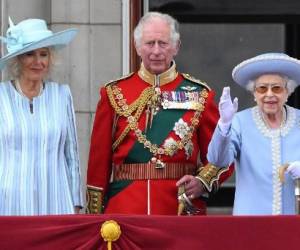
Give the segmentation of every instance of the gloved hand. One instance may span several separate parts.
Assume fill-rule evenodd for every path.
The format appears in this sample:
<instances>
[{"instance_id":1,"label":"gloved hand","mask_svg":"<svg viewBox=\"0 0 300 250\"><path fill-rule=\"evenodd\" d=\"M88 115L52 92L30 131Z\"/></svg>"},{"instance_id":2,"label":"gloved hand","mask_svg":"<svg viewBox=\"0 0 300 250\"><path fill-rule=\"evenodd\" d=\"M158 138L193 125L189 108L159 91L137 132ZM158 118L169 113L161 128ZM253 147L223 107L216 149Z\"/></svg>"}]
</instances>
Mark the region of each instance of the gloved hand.
<instances>
[{"instance_id":1,"label":"gloved hand","mask_svg":"<svg viewBox=\"0 0 300 250\"><path fill-rule=\"evenodd\" d=\"M293 179L295 179L300 178L300 161L295 161L291 163L290 163L286 171L290 174Z\"/></svg>"},{"instance_id":2,"label":"gloved hand","mask_svg":"<svg viewBox=\"0 0 300 250\"><path fill-rule=\"evenodd\" d=\"M219 108L220 118L218 124L219 127L222 133L223 134L227 134L231 124L233 118L235 113L237 112L238 106L238 99L236 96L233 101L234 102L232 102L230 94L230 87L224 87L223 90L221 98L220 96Z\"/></svg>"}]
</instances>

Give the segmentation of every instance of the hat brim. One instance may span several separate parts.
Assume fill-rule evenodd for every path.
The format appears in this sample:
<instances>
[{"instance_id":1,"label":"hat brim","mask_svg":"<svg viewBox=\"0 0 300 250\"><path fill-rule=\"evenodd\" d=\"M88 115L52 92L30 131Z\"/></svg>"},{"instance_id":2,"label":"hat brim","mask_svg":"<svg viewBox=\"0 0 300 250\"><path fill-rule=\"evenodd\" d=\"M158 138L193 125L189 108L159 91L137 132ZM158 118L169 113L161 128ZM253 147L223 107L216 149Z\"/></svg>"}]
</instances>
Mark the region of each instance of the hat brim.
<instances>
[{"instance_id":1,"label":"hat brim","mask_svg":"<svg viewBox=\"0 0 300 250\"><path fill-rule=\"evenodd\" d=\"M247 85L250 80L254 80L258 77L265 74L277 74L284 75L295 81L299 86L300 80L300 66L299 62L292 60L288 60L283 58L281 59L265 59L249 61L250 62L245 61L243 65L241 64L235 67L232 74L233 80L240 85L244 87Z\"/></svg>"},{"instance_id":2,"label":"hat brim","mask_svg":"<svg viewBox=\"0 0 300 250\"><path fill-rule=\"evenodd\" d=\"M63 47L72 41L76 34L77 34L78 30L74 28L73 28L55 33L54 34L50 36L35 42L29 44L24 46L23 48L12 53L10 53L6 55L0 59L0 70L2 70L6 65L9 60L17 56L25 53L31 51L41 48L49 47L53 47L58 49Z\"/></svg>"}]
</instances>

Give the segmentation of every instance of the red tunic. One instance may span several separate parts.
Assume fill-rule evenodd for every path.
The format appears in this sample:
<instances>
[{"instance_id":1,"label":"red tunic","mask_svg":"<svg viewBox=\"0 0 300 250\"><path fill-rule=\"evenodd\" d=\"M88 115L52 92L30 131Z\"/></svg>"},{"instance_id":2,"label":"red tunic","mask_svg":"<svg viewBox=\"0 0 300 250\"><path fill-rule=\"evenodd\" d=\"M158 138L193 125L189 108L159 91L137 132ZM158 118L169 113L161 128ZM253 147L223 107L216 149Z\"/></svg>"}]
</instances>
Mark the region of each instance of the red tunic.
<instances>
[{"instance_id":1,"label":"red tunic","mask_svg":"<svg viewBox=\"0 0 300 250\"><path fill-rule=\"evenodd\" d=\"M125 163L133 163L142 162L138 158L140 154L135 154L129 159L127 158L135 143L139 143L134 131L130 131L125 138L113 152L112 145L115 139L119 137L128 124L126 117L118 117L115 129L113 133L113 127L115 116L115 111L111 104L108 95L107 90L104 86L100 91L101 96L97 108L91 139L91 143L87 176L87 185L101 189L104 197L107 195L108 190L111 186L110 181L113 165L119 165ZM147 179L143 180L132 180L129 185L119 190L110 198L105 206L105 213L147 214L176 215L178 206L177 194L178 190L175 184L179 179ZM207 148L218 119L218 111L214 102L214 92L208 89L208 97L206 98L205 107L199 119L199 123L196 128L191 139L193 146L193 150L188 160L184 149L178 151L172 156L163 155L161 159L164 162L191 163L197 166L200 158L203 165L207 164L206 153L207 155ZM121 79L114 84L122 90L122 93L128 105L132 104L140 95L144 89L150 86L148 82L145 81L136 73L125 79ZM160 86L161 91L174 91L185 79L180 73L173 81ZM190 125L190 121L196 111L187 109L181 118ZM139 120L138 125L141 130L144 130L146 117L144 110ZM206 206L204 201L197 199L197 206L201 208L202 215L206 213ZM166 139L171 137L178 140L178 137L171 128ZM151 129L156 129L155 133L160 133L160 128L159 124L155 124ZM226 179L231 173L227 172L223 174L222 179Z\"/></svg>"}]
</instances>

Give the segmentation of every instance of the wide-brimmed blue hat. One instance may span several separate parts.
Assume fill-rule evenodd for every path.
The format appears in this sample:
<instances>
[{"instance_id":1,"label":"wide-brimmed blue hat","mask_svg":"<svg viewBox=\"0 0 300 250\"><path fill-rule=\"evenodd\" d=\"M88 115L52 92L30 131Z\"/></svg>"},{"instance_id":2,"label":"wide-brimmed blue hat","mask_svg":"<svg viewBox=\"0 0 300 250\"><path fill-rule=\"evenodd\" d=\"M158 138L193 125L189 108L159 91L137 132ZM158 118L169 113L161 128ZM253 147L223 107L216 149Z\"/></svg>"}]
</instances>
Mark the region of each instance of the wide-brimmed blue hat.
<instances>
[{"instance_id":1,"label":"wide-brimmed blue hat","mask_svg":"<svg viewBox=\"0 0 300 250\"><path fill-rule=\"evenodd\" d=\"M258 77L264 74L273 73L277 74L284 75L295 81L298 84L300 84L300 61L283 53L265 53L252 58L246 60L242 62L235 67L232 72L232 77L235 82L244 87L248 84L249 80L254 80Z\"/></svg>"},{"instance_id":2,"label":"wide-brimmed blue hat","mask_svg":"<svg viewBox=\"0 0 300 250\"><path fill-rule=\"evenodd\" d=\"M0 38L7 46L7 54L0 59L0 71L4 68L8 61L18 55L20 55L33 50L46 47L51 47L60 48L66 45L74 38L77 33L77 29L73 28L62 31L55 33L48 29L45 21L41 19L26 19L15 25L9 17L9 27L6 33L6 37L0 37Z\"/></svg>"}]
</instances>

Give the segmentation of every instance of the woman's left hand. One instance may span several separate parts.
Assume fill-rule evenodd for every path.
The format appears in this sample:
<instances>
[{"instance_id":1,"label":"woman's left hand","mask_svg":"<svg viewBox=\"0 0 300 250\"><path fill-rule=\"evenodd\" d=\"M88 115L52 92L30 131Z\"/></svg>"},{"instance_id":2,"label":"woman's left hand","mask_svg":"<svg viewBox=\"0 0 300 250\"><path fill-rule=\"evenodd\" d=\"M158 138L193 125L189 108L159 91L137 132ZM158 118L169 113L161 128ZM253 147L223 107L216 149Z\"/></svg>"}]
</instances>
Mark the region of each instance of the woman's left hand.
<instances>
[{"instance_id":1,"label":"woman's left hand","mask_svg":"<svg viewBox=\"0 0 300 250\"><path fill-rule=\"evenodd\" d=\"M293 179L297 179L300 178L300 161L293 161L295 162L291 162L288 167L286 171L290 174Z\"/></svg>"}]
</instances>

